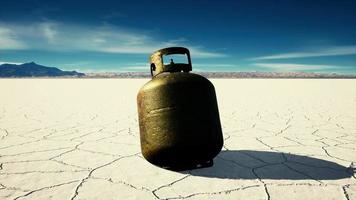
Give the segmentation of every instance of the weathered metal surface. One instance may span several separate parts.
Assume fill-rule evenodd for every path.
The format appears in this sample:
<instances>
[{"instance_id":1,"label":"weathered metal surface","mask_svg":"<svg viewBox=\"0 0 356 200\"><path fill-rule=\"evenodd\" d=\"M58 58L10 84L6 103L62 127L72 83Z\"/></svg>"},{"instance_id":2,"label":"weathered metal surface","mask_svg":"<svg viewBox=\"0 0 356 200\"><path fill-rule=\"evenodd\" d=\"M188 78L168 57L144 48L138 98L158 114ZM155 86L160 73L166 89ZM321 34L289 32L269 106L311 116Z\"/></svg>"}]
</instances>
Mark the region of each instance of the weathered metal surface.
<instances>
[{"instance_id":1,"label":"weathered metal surface","mask_svg":"<svg viewBox=\"0 0 356 200\"><path fill-rule=\"evenodd\" d=\"M159 166L177 170L199 167L199 165L212 165L212 160L220 151L223 144L223 140L215 91L214 87L209 80L197 74L189 73L191 67L191 63L188 50L184 48L169 48L155 52L151 57L151 63L155 63L156 69L153 78L141 88L137 97L140 131L141 148L143 156L150 162ZM188 52L188 59L189 63L182 66L181 64L172 64L168 67L162 63L162 55L171 54L177 51L176 50Z\"/></svg>"}]
</instances>

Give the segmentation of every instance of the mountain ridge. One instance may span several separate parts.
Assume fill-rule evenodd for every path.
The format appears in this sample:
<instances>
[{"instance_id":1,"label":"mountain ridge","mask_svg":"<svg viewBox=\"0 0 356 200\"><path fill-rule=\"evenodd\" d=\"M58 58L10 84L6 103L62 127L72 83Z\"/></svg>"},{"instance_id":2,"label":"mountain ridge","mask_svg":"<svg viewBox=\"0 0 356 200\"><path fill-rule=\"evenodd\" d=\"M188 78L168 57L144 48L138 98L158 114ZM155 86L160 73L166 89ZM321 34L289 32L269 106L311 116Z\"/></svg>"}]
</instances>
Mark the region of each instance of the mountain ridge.
<instances>
[{"instance_id":1,"label":"mountain ridge","mask_svg":"<svg viewBox=\"0 0 356 200\"><path fill-rule=\"evenodd\" d=\"M32 62L25 63L21 64L13 64L5 63L0 65L0 77L54 77L63 76L78 77L82 77L86 75L83 73L78 72L74 71L64 71L59 69L55 67L49 67L41 65L38 64L32 61Z\"/></svg>"},{"instance_id":2,"label":"mountain ridge","mask_svg":"<svg viewBox=\"0 0 356 200\"><path fill-rule=\"evenodd\" d=\"M49 77L53 78L57 77L80 78L151 78L150 72L102 72L82 73L75 71L63 71L55 67L49 67L38 64L34 62L27 62L29 63L17 64L13 64L5 63L0 65L0 78L26 78ZM199 74L207 78L275 78L286 78L292 79L294 78L301 79L305 78L310 79L326 79L330 78L339 79L356 79L356 74L348 74L326 73L295 72L227 72L211 72L193 71L193 73Z\"/></svg>"}]
</instances>

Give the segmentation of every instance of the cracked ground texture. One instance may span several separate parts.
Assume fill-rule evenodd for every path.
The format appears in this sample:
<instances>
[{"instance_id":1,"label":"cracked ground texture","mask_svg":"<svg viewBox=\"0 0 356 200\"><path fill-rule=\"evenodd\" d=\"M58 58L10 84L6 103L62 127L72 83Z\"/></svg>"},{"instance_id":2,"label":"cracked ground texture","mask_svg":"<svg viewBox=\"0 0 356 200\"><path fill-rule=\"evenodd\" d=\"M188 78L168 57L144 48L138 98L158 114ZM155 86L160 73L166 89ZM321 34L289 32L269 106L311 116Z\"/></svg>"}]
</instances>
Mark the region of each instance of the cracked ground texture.
<instances>
[{"instance_id":1,"label":"cracked ground texture","mask_svg":"<svg viewBox=\"0 0 356 200\"><path fill-rule=\"evenodd\" d=\"M355 173L356 153L356 80L250 79L212 79L216 89L225 142L221 153L215 158L213 167L179 172L170 171L156 167L144 160L140 152L139 133L137 117L136 93L148 79L0 79L0 199L180 199L356 199L356 177Z\"/></svg>"}]
</instances>

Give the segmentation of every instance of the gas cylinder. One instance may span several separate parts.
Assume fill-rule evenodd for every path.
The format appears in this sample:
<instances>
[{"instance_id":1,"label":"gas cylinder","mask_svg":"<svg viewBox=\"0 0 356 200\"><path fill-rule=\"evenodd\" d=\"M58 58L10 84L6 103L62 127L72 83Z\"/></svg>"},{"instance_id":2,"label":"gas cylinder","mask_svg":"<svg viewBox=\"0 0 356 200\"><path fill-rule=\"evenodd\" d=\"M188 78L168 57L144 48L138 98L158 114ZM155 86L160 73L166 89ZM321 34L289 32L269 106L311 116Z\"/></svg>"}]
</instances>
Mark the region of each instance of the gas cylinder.
<instances>
[{"instance_id":1,"label":"gas cylinder","mask_svg":"<svg viewBox=\"0 0 356 200\"><path fill-rule=\"evenodd\" d=\"M213 159L220 151L223 145L223 138L218 109L217 100L213 84L206 78L197 74L191 73L192 67L191 59L189 49L182 47L171 47L158 50L151 55L150 60L150 66L152 79L143 86L138 93L137 99L141 149L142 154L146 160L155 165L177 171L203 167L213 166ZM187 58L187 63L176 63L171 59L170 63L164 63L163 57L174 54L182 55Z\"/></svg>"}]
</instances>

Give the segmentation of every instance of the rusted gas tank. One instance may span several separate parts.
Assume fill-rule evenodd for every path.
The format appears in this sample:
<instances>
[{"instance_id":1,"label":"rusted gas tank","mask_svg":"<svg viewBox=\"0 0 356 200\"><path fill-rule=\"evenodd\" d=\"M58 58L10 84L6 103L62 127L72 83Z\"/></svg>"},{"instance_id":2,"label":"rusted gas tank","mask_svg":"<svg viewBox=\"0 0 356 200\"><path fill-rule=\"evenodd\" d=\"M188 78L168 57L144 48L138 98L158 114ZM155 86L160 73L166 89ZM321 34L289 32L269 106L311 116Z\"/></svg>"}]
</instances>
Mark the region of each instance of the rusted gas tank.
<instances>
[{"instance_id":1,"label":"rusted gas tank","mask_svg":"<svg viewBox=\"0 0 356 200\"><path fill-rule=\"evenodd\" d=\"M223 139L215 91L214 87L210 81L202 76L191 73L192 67L189 50L182 47L172 47L159 50L152 54L150 58L152 80L146 83L139 91L137 98L141 148L143 156L151 163L166 168L174 170L181 170L211 166L213 165L213 159L220 151L223 145ZM172 60L169 64L164 64L163 57L173 54L187 55L187 63L176 63Z\"/></svg>"}]
</instances>

